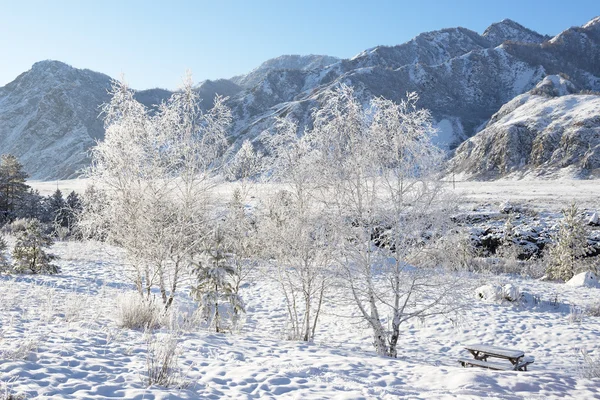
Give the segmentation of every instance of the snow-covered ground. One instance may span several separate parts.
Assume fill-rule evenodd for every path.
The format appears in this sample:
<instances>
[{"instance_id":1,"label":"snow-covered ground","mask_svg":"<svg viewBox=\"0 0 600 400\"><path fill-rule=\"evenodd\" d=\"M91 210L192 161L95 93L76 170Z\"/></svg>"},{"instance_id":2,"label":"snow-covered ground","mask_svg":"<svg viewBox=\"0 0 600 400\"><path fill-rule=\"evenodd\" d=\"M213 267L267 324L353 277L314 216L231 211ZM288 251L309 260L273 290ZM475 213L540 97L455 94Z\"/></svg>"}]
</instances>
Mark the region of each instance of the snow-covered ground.
<instances>
[{"instance_id":1,"label":"snow-covered ground","mask_svg":"<svg viewBox=\"0 0 600 400\"><path fill-rule=\"evenodd\" d=\"M453 322L440 318L406 326L400 338L400 359L381 358L374 354L369 330L352 318L350 305L327 309L313 345L284 340L285 311L276 287L266 279L258 280L244 289L243 295L247 302L248 320L242 332L235 334L216 334L201 330L182 333L179 339L179 359L187 389L145 387L147 337L143 332L118 328L115 321L117 297L132 288L118 273L121 261L117 250L97 244L56 243L53 249L61 258L62 274L55 276L0 277L0 349L1 355L0 373L2 384L12 393L25 393L27 397L88 399L113 397L146 399L163 398L266 398L278 396L296 398L578 398L600 397L600 381L580 378L577 370L582 364L581 348L597 356L597 343L600 336L600 317L585 315L579 321L570 310L598 304L599 289L583 288L506 276L473 276L467 279L468 290L457 295L470 297L472 303L461 320ZM460 367L456 359L469 355L461 346L466 343L479 343L521 349L536 359L529 372L502 372ZM486 303L476 299L472 288L484 283L511 283L536 298L537 304ZM180 305L189 303L187 296L181 296Z\"/></svg>"},{"instance_id":2,"label":"snow-covered ground","mask_svg":"<svg viewBox=\"0 0 600 400\"><path fill-rule=\"evenodd\" d=\"M313 344L285 340L285 312L283 300L273 282L260 276L243 288L242 295L247 304L248 318L240 333L216 334L200 329L186 329L178 334L178 356L184 388L146 387L148 344L168 334L165 328L151 336L141 331L118 328L116 320L118 297L134 289L121 273L122 253L117 249L94 243L58 242L51 250L60 257L61 274L53 276L0 276L0 399L5 393L24 394L28 398L84 399L113 398L141 399L212 398L335 398L348 399L371 398L461 398L532 399L553 398L600 399L600 379L583 379L579 370L583 364L582 350L599 358L600 317L576 311L600 305L600 289L577 287L507 275L500 276L473 274L464 278L465 284L455 295L466 298L470 304L459 320L451 321L441 317L405 325L400 338L398 360L375 355L370 330L351 316L356 314L351 304L338 303L325 309ZM506 200L523 202L532 207L559 209L573 199L585 206L597 205L600 185L593 181L504 181L500 182L458 182L454 190L466 196L466 208L473 204L495 204ZM461 367L456 360L469 356L463 344L478 343L519 349L536 358L528 372L505 372ZM474 289L484 284L502 284L511 283L527 294L528 303L486 302L476 298ZM81 182L59 181L59 189L83 191ZM183 309L192 303L186 291L182 290L176 304ZM44 195L56 189L56 184L33 182ZM231 191L224 187L220 192L224 197Z\"/></svg>"}]
</instances>

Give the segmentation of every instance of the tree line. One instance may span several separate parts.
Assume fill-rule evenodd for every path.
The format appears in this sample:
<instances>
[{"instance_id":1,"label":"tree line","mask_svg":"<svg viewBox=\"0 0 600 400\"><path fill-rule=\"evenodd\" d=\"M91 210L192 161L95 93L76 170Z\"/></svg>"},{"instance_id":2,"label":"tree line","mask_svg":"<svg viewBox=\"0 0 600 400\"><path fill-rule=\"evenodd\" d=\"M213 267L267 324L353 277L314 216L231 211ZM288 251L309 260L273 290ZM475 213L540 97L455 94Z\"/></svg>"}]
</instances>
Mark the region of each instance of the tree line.
<instances>
[{"instance_id":1,"label":"tree line","mask_svg":"<svg viewBox=\"0 0 600 400\"><path fill-rule=\"evenodd\" d=\"M0 227L11 223L18 219L35 219L47 225L46 229L60 235L71 233L75 225L75 215L81 210L82 204L80 196L74 190L65 198L61 190L57 188L55 192L48 196L41 196L38 190L31 188L26 182L29 176L24 170L23 166L13 154L3 154L0 159Z\"/></svg>"}]
</instances>

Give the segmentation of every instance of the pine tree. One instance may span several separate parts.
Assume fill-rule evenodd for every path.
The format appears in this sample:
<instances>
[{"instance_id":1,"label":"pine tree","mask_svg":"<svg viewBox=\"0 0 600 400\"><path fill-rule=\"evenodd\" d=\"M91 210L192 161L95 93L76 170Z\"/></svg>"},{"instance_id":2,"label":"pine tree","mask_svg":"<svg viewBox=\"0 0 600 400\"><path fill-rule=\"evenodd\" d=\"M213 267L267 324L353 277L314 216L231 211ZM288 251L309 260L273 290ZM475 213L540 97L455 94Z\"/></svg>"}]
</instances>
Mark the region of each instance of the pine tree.
<instances>
[{"instance_id":1,"label":"pine tree","mask_svg":"<svg viewBox=\"0 0 600 400\"><path fill-rule=\"evenodd\" d=\"M42 219L44 215L45 210L44 209L43 202L44 198L40 195L38 190L30 188L28 192L24 194L23 198L19 205L16 213L18 218L32 219Z\"/></svg>"},{"instance_id":2,"label":"pine tree","mask_svg":"<svg viewBox=\"0 0 600 400\"><path fill-rule=\"evenodd\" d=\"M10 266L7 259L6 260L6 255L5 253L8 247L8 246L4 238L0 237L0 273L7 272L11 271L10 270Z\"/></svg>"},{"instance_id":3,"label":"pine tree","mask_svg":"<svg viewBox=\"0 0 600 400\"><path fill-rule=\"evenodd\" d=\"M59 268L50 262L56 258L54 255L46 253L45 249L49 248L53 243L52 238L44 232L42 225L39 220L31 219L26 221L25 229L17 232L17 240L13 250L14 267L14 271L20 273L29 273L36 274L40 273L55 274L59 272Z\"/></svg>"},{"instance_id":4,"label":"pine tree","mask_svg":"<svg viewBox=\"0 0 600 400\"><path fill-rule=\"evenodd\" d=\"M46 208L46 216L47 222L54 224L57 227L68 227L68 222L66 212L66 203L60 190L61 189L57 189L52 195L47 198L45 202Z\"/></svg>"},{"instance_id":5,"label":"pine tree","mask_svg":"<svg viewBox=\"0 0 600 400\"><path fill-rule=\"evenodd\" d=\"M214 233L209 248L205 251L203 260L195 264L193 273L196 275L197 284L192 289L192 295L200 304L202 308L203 314L210 326L214 328L216 332L223 332L224 328L221 323L220 306L228 304L232 307L230 318L245 311L243 302L240 296L236 292L232 276L237 272L231 262L231 256L225 247L225 241L223 236L218 228Z\"/></svg>"},{"instance_id":6,"label":"pine tree","mask_svg":"<svg viewBox=\"0 0 600 400\"><path fill-rule=\"evenodd\" d=\"M16 218L16 211L17 207L29 189L25 182L28 176L23 170L23 166L19 162L16 157L10 154L3 154L0 160L0 223L12 221Z\"/></svg>"},{"instance_id":7,"label":"pine tree","mask_svg":"<svg viewBox=\"0 0 600 400\"><path fill-rule=\"evenodd\" d=\"M547 270L548 276L553 279L561 279L565 281L569 280L575 274L576 268L577 260L585 256L588 250L588 245L584 226L578 215L579 211L577 205L573 202L567 209L563 210L563 219L560 225L556 241L550 249L549 253L550 259Z\"/></svg>"},{"instance_id":8,"label":"pine tree","mask_svg":"<svg viewBox=\"0 0 600 400\"><path fill-rule=\"evenodd\" d=\"M77 217L82 210L83 207L82 202L78 194L74 190L66 197L66 205L63 211L64 218L67 226L71 235L75 226Z\"/></svg>"}]
</instances>

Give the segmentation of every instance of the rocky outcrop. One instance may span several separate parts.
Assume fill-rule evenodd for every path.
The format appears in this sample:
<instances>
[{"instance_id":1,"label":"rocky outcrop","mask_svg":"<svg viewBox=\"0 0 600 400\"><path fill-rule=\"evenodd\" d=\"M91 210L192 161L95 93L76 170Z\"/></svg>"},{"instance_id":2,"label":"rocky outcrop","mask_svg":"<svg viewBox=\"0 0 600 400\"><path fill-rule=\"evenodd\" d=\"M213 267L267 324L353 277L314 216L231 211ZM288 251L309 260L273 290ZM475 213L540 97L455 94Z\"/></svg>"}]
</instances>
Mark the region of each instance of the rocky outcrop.
<instances>
[{"instance_id":1,"label":"rocky outcrop","mask_svg":"<svg viewBox=\"0 0 600 400\"><path fill-rule=\"evenodd\" d=\"M581 177L593 177L600 176L600 96L593 94L574 94L578 91L571 82L560 76L549 76L528 93L519 96L503 106L490 120L483 130L459 146L449 166L450 170L471 179L493 179L510 175L521 177L525 175L545 176L566 175Z\"/></svg>"}]
</instances>

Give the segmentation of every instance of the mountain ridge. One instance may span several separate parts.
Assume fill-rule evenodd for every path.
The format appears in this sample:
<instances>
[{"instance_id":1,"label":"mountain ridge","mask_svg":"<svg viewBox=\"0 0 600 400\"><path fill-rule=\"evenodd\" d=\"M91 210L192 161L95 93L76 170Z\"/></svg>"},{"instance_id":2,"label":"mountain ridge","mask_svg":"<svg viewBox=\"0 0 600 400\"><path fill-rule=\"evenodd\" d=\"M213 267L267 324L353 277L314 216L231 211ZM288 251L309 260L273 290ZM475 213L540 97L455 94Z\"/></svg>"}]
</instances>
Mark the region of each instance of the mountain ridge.
<instances>
[{"instance_id":1,"label":"mountain ridge","mask_svg":"<svg viewBox=\"0 0 600 400\"><path fill-rule=\"evenodd\" d=\"M407 91L417 91L421 97L420 106L430 109L440 131L439 145L453 148L476 133L501 107L515 97L532 89L546 76L560 72L568 74L574 85L583 89L600 90L600 18L594 18L581 27L569 28L552 38L538 33L508 19L490 25L482 34L460 27L422 33L407 42L394 46L377 46L361 52L348 60L319 55L299 56L281 56L267 61L247 74L227 79L201 82L197 88L203 109L210 108L215 94L226 95L235 120L231 131L234 149L247 138L260 148L263 135L272 127L275 116L288 115L297 120L302 128L310 126L310 112L328 88L341 83L352 84L365 105L372 96L382 96L398 102ZM107 100L110 77L93 71L76 69L58 61L40 61L0 90L0 147L20 157L31 175L38 179L56 179L76 176L78 169L88 164L87 150L104 136L102 122L98 117L98 106ZM172 91L156 88L136 92L136 98L149 108L169 97Z\"/></svg>"}]
</instances>

